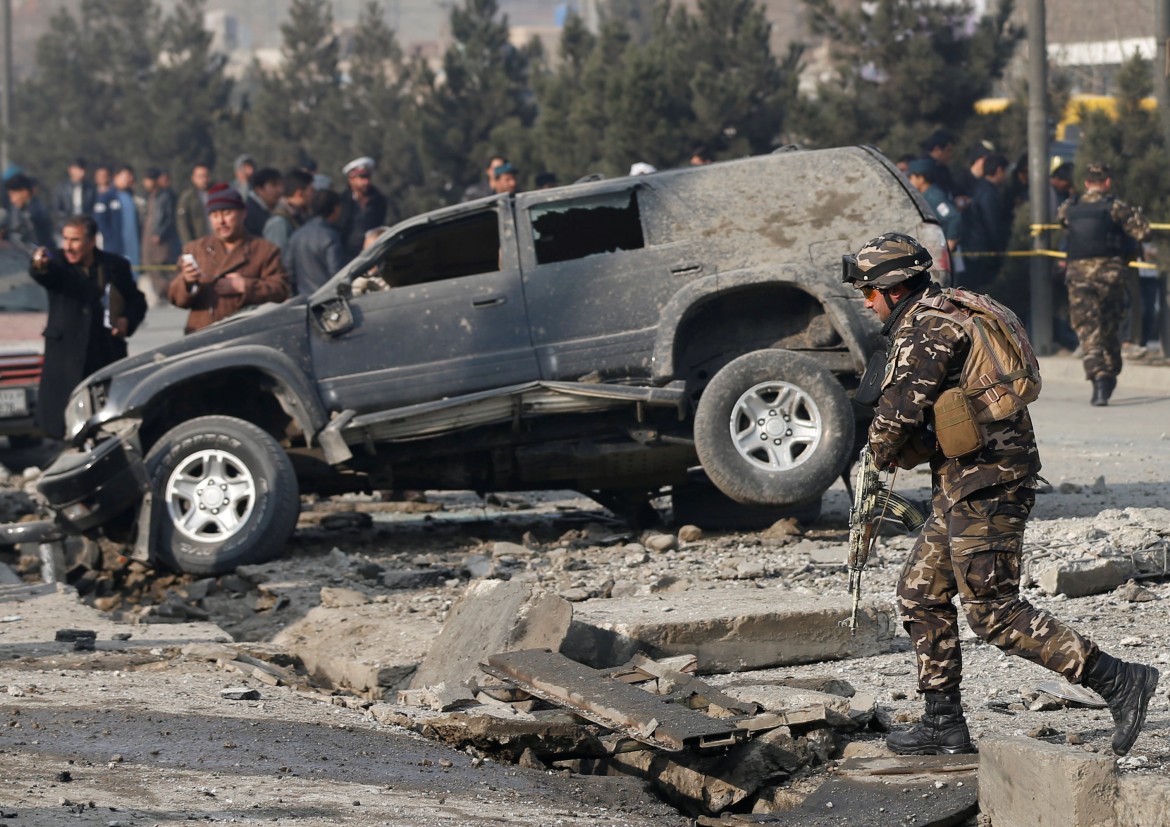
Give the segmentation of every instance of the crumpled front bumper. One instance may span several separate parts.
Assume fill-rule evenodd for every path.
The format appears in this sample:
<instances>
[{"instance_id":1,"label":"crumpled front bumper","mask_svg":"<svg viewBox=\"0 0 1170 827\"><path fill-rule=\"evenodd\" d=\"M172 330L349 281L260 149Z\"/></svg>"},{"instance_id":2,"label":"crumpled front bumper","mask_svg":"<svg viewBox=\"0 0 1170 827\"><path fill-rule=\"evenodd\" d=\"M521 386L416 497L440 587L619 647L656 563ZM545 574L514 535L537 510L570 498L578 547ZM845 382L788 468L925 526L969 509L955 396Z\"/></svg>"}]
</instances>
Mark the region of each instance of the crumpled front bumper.
<instances>
[{"instance_id":1,"label":"crumpled front bumper","mask_svg":"<svg viewBox=\"0 0 1170 827\"><path fill-rule=\"evenodd\" d=\"M98 527L117 515L138 504L150 487L141 452L132 440L111 436L89 450L73 449L64 452L44 471L37 487L55 513L57 522L67 533L82 533Z\"/></svg>"}]
</instances>

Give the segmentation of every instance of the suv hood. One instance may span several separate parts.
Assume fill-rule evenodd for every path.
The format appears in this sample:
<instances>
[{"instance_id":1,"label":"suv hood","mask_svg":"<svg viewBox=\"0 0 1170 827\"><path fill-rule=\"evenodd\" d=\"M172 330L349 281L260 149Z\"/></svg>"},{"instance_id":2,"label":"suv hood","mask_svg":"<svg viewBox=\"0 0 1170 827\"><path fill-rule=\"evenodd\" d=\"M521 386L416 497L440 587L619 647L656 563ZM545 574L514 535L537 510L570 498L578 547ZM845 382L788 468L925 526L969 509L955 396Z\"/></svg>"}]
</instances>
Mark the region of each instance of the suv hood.
<instances>
[{"instance_id":1,"label":"suv hood","mask_svg":"<svg viewBox=\"0 0 1170 827\"><path fill-rule=\"evenodd\" d=\"M87 382L102 382L146 365L184 357L229 345L236 346L249 343L274 344L275 340L270 334L273 330L299 328L307 323L307 297L298 296L280 304L265 304L242 312L175 341L146 352L125 358L105 367L91 375Z\"/></svg>"}]
</instances>

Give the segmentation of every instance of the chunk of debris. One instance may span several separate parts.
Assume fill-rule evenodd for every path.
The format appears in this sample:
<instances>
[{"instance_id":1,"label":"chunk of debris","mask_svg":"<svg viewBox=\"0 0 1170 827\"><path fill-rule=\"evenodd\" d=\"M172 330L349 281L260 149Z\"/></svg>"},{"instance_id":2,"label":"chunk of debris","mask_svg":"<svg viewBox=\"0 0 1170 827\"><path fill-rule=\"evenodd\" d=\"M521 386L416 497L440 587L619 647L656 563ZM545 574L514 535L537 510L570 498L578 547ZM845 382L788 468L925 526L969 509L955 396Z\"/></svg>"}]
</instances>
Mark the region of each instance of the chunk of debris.
<instances>
[{"instance_id":1,"label":"chunk of debris","mask_svg":"<svg viewBox=\"0 0 1170 827\"><path fill-rule=\"evenodd\" d=\"M680 543L690 543L700 541L703 537L703 532L701 528L694 525L688 524L679 528L677 534L677 538Z\"/></svg>"},{"instance_id":2,"label":"chunk of debris","mask_svg":"<svg viewBox=\"0 0 1170 827\"><path fill-rule=\"evenodd\" d=\"M417 613L410 613L391 603L369 603L360 606L338 608L314 607L304 617L281 630L272 640L303 664L305 670L321 685L347 690L363 698L378 700L392 699L399 689L405 689L440 627L436 620Z\"/></svg>"},{"instance_id":3,"label":"chunk of debris","mask_svg":"<svg viewBox=\"0 0 1170 827\"><path fill-rule=\"evenodd\" d=\"M855 758L842 762L837 776L826 781L794 808L768 814L732 815L721 819L699 818L698 825L770 824L791 827L838 827L842 824L863 824L867 827L941 827L965 823L979 811L976 778L977 756L893 756L886 758Z\"/></svg>"},{"instance_id":4,"label":"chunk of debris","mask_svg":"<svg viewBox=\"0 0 1170 827\"><path fill-rule=\"evenodd\" d=\"M370 603L371 599L369 595L355 589L332 587L323 587L320 591L321 605L327 608L335 608L361 606Z\"/></svg>"},{"instance_id":5,"label":"chunk of debris","mask_svg":"<svg viewBox=\"0 0 1170 827\"><path fill-rule=\"evenodd\" d=\"M444 712L449 711L477 703L475 696L471 690L464 686L448 686L445 682L437 685L420 689L411 689L399 690L397 694L398 703L402 705L424 707L437 711Z\"/></svg>"},{"instance_id":6,"label":"chunk of debris","mask_svg":"<svg viewBox=\"0 0 1170 827\"><path fill-rule=\"evenodd\" d=\"M96 631L85 629L60 629L55 632L55 640L65 642L73 642L79 639L92 639L96 638Z\"/></svg>"},{"instance_id":7,"label":"chunk of debris","mask_svg":"<svg viewBox=\"0 0 1170 827\"><path fill-rule=\"evenodd\" d=\"M591 728L558 711L548 715L532 716L515 716L505 719L491 713L491 708L476 708L471 710L451 712L418 720L402 717L397 708L374 706L369 712L377 719L409 728L427 737L436 739L461 750L471 749L493 755L510 762L517 762L528 749L544 762L567 756L604 756L608 751Z\"/></svg>"},{"instance_id":8,"label":"chunk of debris","mask_svg":"<svg viewBox=\"0 0 1170 827\"><path fill-rule=\"evenodd\" d=\"M1035 686L1036 692L1063 701L1059 708L1069 707L1067 706L1090 708L1106 708L1108 703L1096 692L1083 685L1075 685L1062 680L1058 681L1054 680L1040 683ZM1030 704L1029 709L1034 709Z\"/></svg>"},{"instance_id":9,"label":"chunk of debris","mask_svg":"<svg viewBox=\"0 0 1170 827\"><path fill-rule=\"evenodd\" d=\"M1118 809L1115 758L1111 755L1089 753L1077 748L1016 737L1000 739L983 738L980 743L979 764L979 810L998 825L1100 825L1137 822L1118 822L1115 815Z\"/></svg>"},{"instance_id":10,"label":"chunk of debris","mask_svg":"<svg viewBox=\"0 0 1170 827\"><path fill-rule=\"evenodd\" d=\"M534 592L530 583L496 580L483 580L472 582L451 609L437 638L433 641L410 683L410 688L420 688L441 683L463 685L480 675L479 664L493 654L531 648L560 649L573 617L573 606L561 597Z\"/></svg>"},{"instance_id":11,"label":"chunk of debris","mask_svg":"<svg viewBox=\"0 0 1170 827\"><path fill-rule=\"evenodd\" d=\"M792 517L779 519L771 526L760 533L760 536L765 539L776 540L786 540L801 536L803 532L797 519Z\"/></svg>"},{"instance_id":12,"label":"chunk of debris","mask_svg":"<svg viewBox=\"0 0 1170 827\"><path fill-rule=\"evenodd\" d=\"M230 687L219 690L221 698L228 700L259 700L261 696L257 689L246 687Z\"/></svg>"},{"instance_id":13,"label":"chunk of debris","mask_svg":"<svg viewBox=\"0 0 1170 827\"><path fill-rule=\"evenodd\" d=\"M640 652L656 657L698 652L698 673L735 672L877 654L889 651L894 639L895 620L888 600L864 600L858 618L859 627L856 636L838 623L850 615L849 597L780 595L773 589L724 588L672 594L659 594L575 603L573 623L561 651L573 660L598 668L618 666Z\"/></svg>"},{"instance_id":14,"label":"chunk of debris","mask_svg":"<svg viewBox=\"0 0 1170 827\"><path fill-rule=\"evenodd\" d=\"M693 695L690 678L683 687L664 696L658 696L575 662L559 654L543 650L524 650L492 655L483 667L489 674L512 682L534 695L562 707L603 726L625 734L638 741L670 751L679 751L691 746L700 747L725 746L744 740L747 736L733 721L716 719L695 710L680 701ZM705 686L713 695L717 690Z\"/></svg>"},{"instance_id":15,"label":"chunk of debris","mask_svg":"<svg viewBox=\"0 0 1170 827\"><path fill-rule=\"evenodd\" d=\"M1063 594L1069 597L1079 597L1108 592L1127 582L1135 572L1133 563L1127 558L1110 557L1059 562L1045 567L1036 572L1034 576L1037 585L1049 595Z\"/></svg>"},{"instance_id":16,"label":"chunk of debris","mask_svg":"<svg viewBox=\"0 0 1170 827\"><path fill-rule=\"evenodd\" d=\"M1158 599L1152 591L1130 579L1122 586L1118 588L1118 596L1127 602L1135 603L1138 602L1149 602Z\"/></svg>"},{"instance_id":17,"label":"chunk of debris","mask_svg":"<svg viewBox=\"0 0 1170 827\"><path fill-rule=\"evenodd\" d=\"M678 545L678 539L675 535L669 534L652 534L644 539L642 544L651 552L660 553L677 549Z\"/></svg>"}]
</instances>

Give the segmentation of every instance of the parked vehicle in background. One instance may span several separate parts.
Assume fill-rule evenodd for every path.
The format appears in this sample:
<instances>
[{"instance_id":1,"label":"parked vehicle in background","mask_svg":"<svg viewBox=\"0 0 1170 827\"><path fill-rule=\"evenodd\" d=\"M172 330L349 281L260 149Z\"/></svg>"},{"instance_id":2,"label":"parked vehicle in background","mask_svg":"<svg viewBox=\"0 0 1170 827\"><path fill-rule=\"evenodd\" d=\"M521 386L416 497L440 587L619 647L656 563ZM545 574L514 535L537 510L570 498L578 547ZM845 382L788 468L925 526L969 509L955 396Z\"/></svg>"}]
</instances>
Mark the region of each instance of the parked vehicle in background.
<instances>
[{"instance_id":1,"label":"parked vehicle in background","mask_svg":"<svg viewBox=\"0 0 1170 827\"><path fill-rule=\"evenodd\" d=\"M99 530L136 543L135 555L190 572L215 573L278 555L295 526L301 492L440 488L477 490L577 489L620 512L631 513L667 487L684 492L699 466L723 494L744 505L815 504L855 455L859 410L850 399L878 338L877 324L840 277L841 256L883 230L911 233L925 243L946 273L945 239L929 208L888 159L869 147L772 153L772 155L472 201L402 221L312 295L256 309L97 372L75 391L66 412L66 431L75 447L44 473L39 487L63 525L75 531Z\"/></svg>"},{"instance_id":2,"label":"parked vehicle in background","mask_svg":"<svg viewBox=\"0 0 1170 827\"><path fill-rule=\"evenodd\" d=\"M19 448L39 443L43 436L34 421L39 383L43 365L44 340L43 335L48 309L47 292L28 275L29 258L25 252L8 242L0 242L0 436L7 437L10 447Z\"/></svg>"}]
</instances>

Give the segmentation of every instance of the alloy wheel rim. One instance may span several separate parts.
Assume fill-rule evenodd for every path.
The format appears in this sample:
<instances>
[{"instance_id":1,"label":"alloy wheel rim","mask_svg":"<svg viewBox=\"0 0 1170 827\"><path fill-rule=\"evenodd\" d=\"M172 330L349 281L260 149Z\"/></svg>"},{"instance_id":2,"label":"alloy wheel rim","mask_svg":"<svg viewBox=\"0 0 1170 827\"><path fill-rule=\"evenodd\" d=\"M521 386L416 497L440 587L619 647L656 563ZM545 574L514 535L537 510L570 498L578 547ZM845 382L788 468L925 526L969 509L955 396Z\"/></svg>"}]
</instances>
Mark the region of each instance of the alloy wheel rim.
<instances>
[{"instance_id":1,"label":"alloy wheel rim","mask_svg":"<svg viewBox=\"0 0 1170 827\"><path fill-rule=\"evenodd\" d=\"M187 539L202 543L216 543L225 541L240 532L248 522L256 503L257 491L254 479L243 460L231 453L216 448L196 452L184 458L169 476L164 494L168 514L176 530Z\"/></svg>"},{"instance_id":2,"label":"alloy wheel rim","mask_svg":"<svg viewBox=\"0 0 1170 827\"><path fill-rule=\"evenodd\" d=\"M729 425L732 442L740 456L755 467L772 472L788 471L801 465L814 455L824 435L823 419L814 400L798 386L782 381L768 381L753 386L741 394L732 409Z\"/></svg>"}]
</instances>

